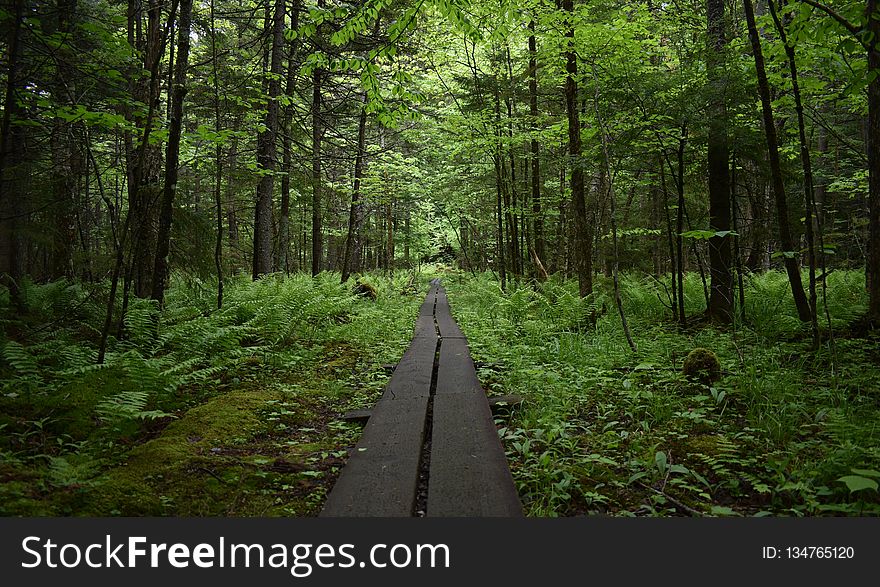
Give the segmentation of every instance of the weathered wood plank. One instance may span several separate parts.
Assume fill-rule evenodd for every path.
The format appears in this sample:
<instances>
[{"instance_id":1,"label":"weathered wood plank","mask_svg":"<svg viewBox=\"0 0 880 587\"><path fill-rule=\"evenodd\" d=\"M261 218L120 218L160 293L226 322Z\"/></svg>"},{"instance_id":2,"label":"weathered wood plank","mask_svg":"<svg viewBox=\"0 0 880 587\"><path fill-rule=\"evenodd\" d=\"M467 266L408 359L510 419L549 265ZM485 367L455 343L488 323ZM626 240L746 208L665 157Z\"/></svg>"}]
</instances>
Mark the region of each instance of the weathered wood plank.
<instances>
[{"instance_id":1,"label":"weathered wood plank","mask_svg":"<svg viewBox=\"0 0 880 587\"><path fill-rule=\"evenodd\" d=\"M485 397L480 390L470 392L436 395L434 399L430 472L426 515L433 517L513 517L522 515L522 507Z\"/></svg>"},{"instance_id":2,"label":"weathered wood plank","mask_svg":"<svg viewBox=\"0 0 880 587\"><path fill-rule=\"evenodd\" d=\"M457 338L449 339L443 338L440 348L438 372L436 390L437 395L478 392L483 393L474 368L473 363L466 340Z\"/></svg>"},{"instance_id":3,"label":"weathered wood plank","mask_svg":"<svg viewBox=\"0 0 880 587\"><path fill-rule=\"evenodd\" d=\"M451 314L451 310L445 292L441 290L437 297L437 302L435 312L435 318L442 338L465 338L463 333L454 319Z\"/></svg>"},{"instance_id":4,"label":"weathered wood plank","mask_svg":"<svg viewBox=\"0 0 880 587\"><path fill-rule=\"evenodd\" d=\"M392 399L414 397L429 397L430 391L432 374L437 344L436 334L433 338L427 337L414 338L398 364L383 394L383 399L387 398Z\"/></svg>"},{"instance_id":5,"label":"weathered wood plank","mask_svg":"<svg viewBox=\"0 0 880 587\"><path fill-rule=\"evenodd\" d=\"M412 342L396 367L382 397L372 411L363 411L356 416L368 419L362 436L325 503L321 516L411 516L416 502L417 486L429 406L435 356L438 361L433 408L427 511L428 516L520 516L522 509L495 427L488 401L479 383L466 341L451 315L445 292L435 280L421 309ZM435 317L443 339L438 339Z\"/></svg>"},{"instance_id":6,"label":"weathered wood plank","mask_svg":"<svg viewBox=\"0 0 880 587\"><path fill-rule=\"evenodd\" d=\"M431 451L427 506L427 515L434 517L505 517L522 515L522 508L494 422L487 398L479 383L466 340L462 337L446 336L455 329L444 329L440 319L442 309L453 323L445 295L438 296L437 319L442 335L433 408Z\"/></svg>"},{"instance_id":7,"label":"weathered wood plank","mask_svg":"<svg viewBox=\"0 0 880 587\"><path fill-rule=\"evenodd\" d=\"M404 517L413 515L432 378L432 374L438 340L433 323L433 299L430 305L431 331L415 337L396 366L380 400L369 414L361 437L328 497L321 513L322 517Z\"/></svg>"},{"instance_id":8,"label":"weathered wood plank","mask_svg":"<svg viewBox=\"0 0 880 587\"><path fill-rule=\"evenodd\" d=\"M346 412L342 415L341 420L349 422L361 423L364 424L368 421L372 414L372 410L353 410Z\"/></svg>"},{"instance_id":9,"label":"weathered wood plank","mask_svg":"<svg viewBox=\"0 0 880 587\"><path fill-rule=\"evenodd\" d=\"M353 453L349 459L327 499L321 513L321 517L407 517L413 515L428 400L427 395L409 398L383 399L376 406Z\"/></svg>"}]
</instances>

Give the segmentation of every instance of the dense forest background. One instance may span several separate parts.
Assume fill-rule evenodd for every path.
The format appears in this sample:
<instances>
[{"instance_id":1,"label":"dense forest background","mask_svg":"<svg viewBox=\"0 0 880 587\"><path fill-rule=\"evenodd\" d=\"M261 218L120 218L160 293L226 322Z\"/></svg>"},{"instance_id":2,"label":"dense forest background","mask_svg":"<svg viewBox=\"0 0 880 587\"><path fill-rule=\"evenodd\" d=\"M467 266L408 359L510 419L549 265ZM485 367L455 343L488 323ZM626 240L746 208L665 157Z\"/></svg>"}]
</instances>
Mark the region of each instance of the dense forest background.
<instances>
[{"instance_id":1,"label":"dense forest background","mask_svg":"<svg viewBox=\"0 0 880 587\"><path fill-rule=\"evenodd\" d=\"M536 457L532 446L578 436L576 400L536 401L501 429L517 481L531 514L552 515L603 509L636 511L644 493L676 513L863 512L877 507L877 326L880 316L880 18L876 2L781 0L638 2L547 0L273 0L230 3L226 0L5 0L0 11L0 273L3 301L3 477L10 513L139 512L179 513L177 506L134 491L142 479L110 471L133 448L144 461L184 459L177 443L154 455L170 421L215 402L212 433L181 420L167 428L209 455L245 458L213 443L232 435L251 443L268 404L286 428L324 421L299 439L324 466L287 488L303 499L280 513L313 513L354 429L330 427L331 412L369 398L345 396L344 386L381 387L380 361L392 362L407 338L420 286L439 270L458 280L449 295L476 352L489 362L507 356L506 372L482 371L487 387L504 391L606 384L561 368L554 382L534 379L550 360L510 351L514 338L561 359L570 332L607 362L581 368L656 374L651 385L700 387L726 429L762 430L743 441L749 482L719 455L733 449L718 441L680 451L706 455L713 475L676 462L657 436L632 450L602 442L568 467L552 450ZM675 379L682 357L695 346L709 346L721 359L722 372L701 384ZM625 402L658 402L654 395L609 401L603 425L627 427L626 445L646 415ZM252 469L302 473L270 437L269 462L232 465L241 491ZM321 401L266 387L268 374L300 369L290 386L318 376ZM780 455L802 440L794 459L756 475L756 450L770 439ZM669 495L667 479L695 473L680 489L714 508ZM211 467L189 464L221 490L233 482ZM256 427L247 435L232 425L234 410L246 410ZM671 400L660 412L705 427L683 403L681 417ZM122 483L137 496L123 506L112 502ZM752 395L723 415L739 384ZM255 513L242 509L211 510L207 501L189 513ZM833 441L808 427L834 420ZM613 471L586 482L585 463ZM595 489L623 476L614 498ZM725 389L717 378L752 377ZM779 372L791 380L761 386ZM584 449L576 439L565 454Z\"/></svg>"}]
</instances>

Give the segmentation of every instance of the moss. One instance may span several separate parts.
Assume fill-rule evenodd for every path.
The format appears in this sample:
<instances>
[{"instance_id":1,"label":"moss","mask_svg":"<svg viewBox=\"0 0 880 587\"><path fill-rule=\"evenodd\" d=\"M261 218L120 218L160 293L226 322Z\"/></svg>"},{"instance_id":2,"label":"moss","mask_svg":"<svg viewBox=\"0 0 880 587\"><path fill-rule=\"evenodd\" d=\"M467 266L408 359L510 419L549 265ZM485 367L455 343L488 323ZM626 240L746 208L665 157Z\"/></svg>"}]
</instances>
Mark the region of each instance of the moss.
<instances>
[{"instance_id":1,"label":"moss","mask_svg":"<svg viewBox=\"0 0 880 587\"><path fill-rule=\"evenodd\" d=\"M719 361L714 352L704 348L695 348L688 354L683 363L682 372L686 377L699 381L706 384L710 384L720 379L721 369Z\"/></svg>"},{"instance_id":2,"label":"moss","mask_svg":"<svg viewBox=\"0 0 880 587\"><path fill-rule=\"evenodd\" d=\"M280 447L263 439L276 421L265 416L266 409L285 399L284 391L276 389L232 391L188 411L181 419L170 424L159 437L133 448L124 464L105 473L77 496L78 506L73 509L86 515L266 515L278 499L272 487L282 485L281 474L272 472L271 465ZM288 421L304 420L309 413L305 411L303 415L286 416ZM285 458L292 459L297 456L288 454Z\"/></svg>"},{"instance_id":3,"label":"moss","mask_svg":"<svg viewBox=\"0 0 880 587\"><path fill-rule=\"evenodd\" d=\"M375 286L362 279L359 279L353 289L354 293L357 295L368 298L374 301L378 299L378 292Z\"/></svg>"}]
</instances>

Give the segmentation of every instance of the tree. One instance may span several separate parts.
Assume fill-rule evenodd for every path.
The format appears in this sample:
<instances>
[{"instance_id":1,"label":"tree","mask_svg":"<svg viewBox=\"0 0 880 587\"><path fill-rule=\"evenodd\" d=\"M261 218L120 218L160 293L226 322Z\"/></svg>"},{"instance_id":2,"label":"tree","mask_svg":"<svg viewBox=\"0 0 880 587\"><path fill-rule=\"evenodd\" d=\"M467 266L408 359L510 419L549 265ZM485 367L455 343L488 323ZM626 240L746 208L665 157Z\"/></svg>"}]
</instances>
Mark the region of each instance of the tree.
<instances>
[{"instance_id":1,"label":"tree","mask_svg":"<svg viewBox=\"0 0 880 587\"><path fill-rule=\"evenodd\" d=\"M153 276L151 297L162 307L164 300L164 294L169 272L168 264L174 203L178 185L181 136L183 122L185 97L187 93L187 73L190 47L192 0L180 0L180 11L177 32L178 38L177 51L171 102L171 110L169 136L166 149L164 187L160 205L156 255Z\"/></svg>"},{"instance_id":2,"label":"tree","mask_svg":"<svg viewBox=\"0 0 880 587\"><path fill-rule=\"evenodd\" d=\"M733 316L733 287L731 265L730 229L731 215L730 185L728 171L729 160L724 53L726 43L724 5L724 0L707 0L708 42L707 67L709 98L708 161L709 213L709 227L716 234L708 240L711 290L707 311L710 320L719 323L729 323Z\"/></svg>"},{"instance_id":3,"label":"tree","mask_svg":"<svg viewBox=\"0 0 880 587\"><path fill-rule=\"evenodd\" d=\"M546 263L541 193L540 148L538 139L533 135L530 142L531 186L531 194L533 221L533 231L534 253L539 263ZM537 48L535 19L531 18L529 22L529 36L528 41L529 61L528 65L529 77L529 102L532 130L534 134L539 112L538 108L537 59Z\"/></svg>"},{"instance_id":4,"label":"tree","mask_svg":"<svg viewBox=\"0 0 880 587\"><path fill-rule=\"evenodd\" d=\"M586 206L578 96L578 59L575 47L575 20L573 0L561 0L561 6L565 19L565 34L566 44L565 49L566 73L564 91L568 124L568 151L571 169L571 198L575 222L574 251L580 295L584 297L592 293L592 228L588 220Z\"/></svg>"},{"instance_id":5,"label":"tree","mask_svg":"<svg viewBox=\"0 0 880 587\"><path fill-rule=\"evenodd\" d=\"M258 135L257 146L257 164L261 174L257 190L254 225L253 279L257 278L272 271L273 264L272 247L272 215L274 180L277 161L277 149L276 140L279 122L279 110L280 80L282 72L282 55L284 43L285 0L275 0L273 16L267 31L270 44L267 105L263 129Z\"/></svg>"},{"instance_id":6,"label":"tree","mask_svg":"<svg viewBox=\"0 0 880 587\"><path fill-rule=\"evenodd\" d=\"M788 276L799 318L803 321L810 321L811 313L809 304L804 292L794 240L791 231L784 181L781 167L777 134L773 113L770 89L766 74L760 38L756 25L753 6L751 0L743 0L758 81L758 90L761 100L764 126L772 183L772 189L777 211L778 230L782 247L783 262Z\"/></svg>"}]
</instances>

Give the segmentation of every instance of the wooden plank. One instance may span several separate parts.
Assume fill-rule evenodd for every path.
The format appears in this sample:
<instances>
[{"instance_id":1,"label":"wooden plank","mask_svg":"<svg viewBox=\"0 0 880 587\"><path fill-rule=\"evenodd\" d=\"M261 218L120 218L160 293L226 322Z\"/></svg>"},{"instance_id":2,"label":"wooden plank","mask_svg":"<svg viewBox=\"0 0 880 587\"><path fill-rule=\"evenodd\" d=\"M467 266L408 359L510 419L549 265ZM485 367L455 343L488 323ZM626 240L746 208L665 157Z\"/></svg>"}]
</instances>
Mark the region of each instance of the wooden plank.
<instances>
[{"instance_id":1,"label":"wooden plank","mask_svg":"<svg viewBox=\"0 0 880 587\"><path fill-rule=\"evenodd\" d=\"M435 315L435 319L441 335L444 339L449 338L465 338L463 333L452 316L448 300L444 291L438 294Z\"/></svg>"},{"instance_id":2,"label":"wooden plank","mask_svg":"<svg viewBox=\"0 0 880 587\"><path fill-rule=\"evenodd\" d=\"M428 489L427 515L435 517L467 517L522 516L522 509L503 449L499 440L487 398L478 381L466 341L458 338L443 338L441 343L433 411L431 454Z\"/></svg>"},{"instance_id":3,"label":"wooden plank","mask_svg":"<svg viewBox=\"0 0 880 587\"><path fill-rule=\"evenodd\" d=\"M427 515L433 517L516 517L522 515L522 508L485 396L480 391L438 395L434 397L432 438L427 505Z\"/></svg>"},{"instance_id":4,"label":"wooden plank","mask_svg":"<svg viewBox=\"0 0 880 587\"><path fill-rule=\"evenodd\" d=\"M360 415L368 418L363 434L322 509L321 516L412 516L416 500L417 486L431 391L432 376L438 342L440 347L433 411L427 516L521 516L522 508L494 424L488 401L479 384L467 344L451 315L445 293L435 280L421 309L414 338L395 369L382 397L372 411ZM434 326L435 304L437 321L443 338L439 340Z\"/></svg>"},{"instance_id":5,"label":"wooden plank","mask_svg":"<svg viewBox=\"0 0 880 587\"><path fill-rule=\"evenodd\" d=\"M383 398L393 399L415 397L423 397L427 398L430 394L431 381L437 343L436 334L433 338L414 338L398 364L391 378L384 391Z\"/></svg>"},{"instance_id":6,"label":"wooden plank","mask_svg":"<svg viewBox=\"0 0 880 587\"><path fill-rule=\"evenodd\" d=\"M457 338L449 339L443 338L440 347L438 374L436 389L436 395L441 395L461 393L474 393L479 392L485 401L485 395L478 380L466 340Z\"/></svg>"},{"instance_id":7,"label":"wooden plank","mask_svg":"<svg viewBox=\"0 0 880 587\"><path fill-rule=\"evenodd\" d=\"M433 285L425 300L420 307L414 330L414 338L421 338L425 337L429 338L438 336L434 321L434 308L435 300L434 287Z\"/></svg>"},{"instance_id":8,"label":"wooden plank","mask_svg":"<svg viewBox=\"0 0 880 587\"><path fill-rule=\"evenodd\" d=\"M404 517L413 515L431 384L438 339L431 316L430 331L415 337L394 370L381 399L370 413L362 435L326 501L320 516L329 517ZM433 300L429 306L433 312Z\"/></svg>"},{"instance_id":9,"label":"wooden plank","mask_svg":"<svg viewBox=\"0 0 880 587\"><path fill-rule=\"evenodd\" d=\"M372 414L372 410L353 410L346 412L342 415L341 420L349 422L359 423L364 424L368 421Z\"/></svg>"},{"instance_id":10,"label":"wooden plank","mask_svg":"<svg viewBox=\"0 0 880 587\"><path fill-rule=\"evenodd\" d=\"M354 451L329 495L321 513L321 517L408 517L413 515L428 400L427 395L409 398L383 399L377 404Z\"/></svg>"}]
</instances>

